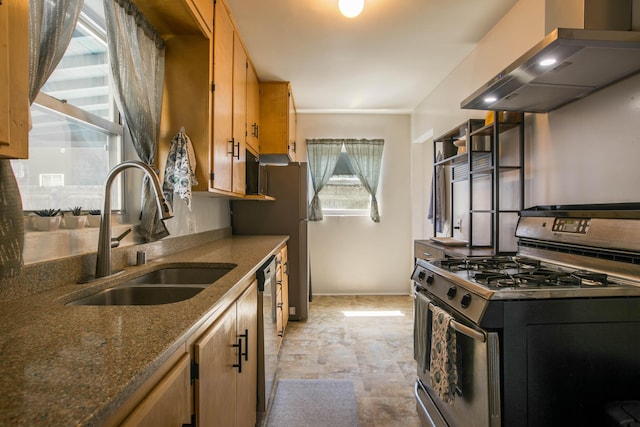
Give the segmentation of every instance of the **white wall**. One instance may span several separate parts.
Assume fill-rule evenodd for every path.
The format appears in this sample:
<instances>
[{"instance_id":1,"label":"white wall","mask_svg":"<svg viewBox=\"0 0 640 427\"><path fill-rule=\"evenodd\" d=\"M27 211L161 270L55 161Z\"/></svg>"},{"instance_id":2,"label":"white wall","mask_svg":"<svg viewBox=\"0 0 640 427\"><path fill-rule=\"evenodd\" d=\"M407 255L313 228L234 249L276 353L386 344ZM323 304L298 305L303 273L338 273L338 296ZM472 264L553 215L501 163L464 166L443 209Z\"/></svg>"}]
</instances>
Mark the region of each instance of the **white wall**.
<instances>
[{"instance_id":1,"label":"white wall","mask_svg":"<svg viewBox=\"0 0 640 427\"><path fill-rule=\"evenodd\" d=\"M525 207L541 204L619 202L640 200L640 169L637 165L640 154L640 76L635 76L548 114L526 114L526 158ZM568 9L566 0L520 0L481 41L467 58L431 93L417 106L412 115L412 139L416 140L426 133L432 133L436 137L455 127L466 119L484 117L485 111L463 110L459 108L460 102L539 41L551 30L548 26L575 26L581 11L578 7ZM414 229L413 238L424 238L432 235L431 223L425 223L432 170L418 170L415 166L419 161L414 158L412 180L415 189L426 187L427 191L415 195L412 207ZM416 144L413 151L431 164L433 148L430 140L423 144Z\"/></svg>"},{"instance_id":2,"label":"white wall","mask_svg":"<svg viewBox=\"0 0 640 427\"><path fill-rule=\"evenodd\" d=\"M315 138L383 138L385 142L382 164L382 174L378 192L381 221L375 224L369 217L327 217L321 222L309 222L309 246L311 261L312 290L314 295L323 294L408 294L410 290L410 277L412 265L410 162L411 153L409 115L318 114L298 114L297 141Z\"/></svg>"},{"instance_id":3,"label":"white wall","mask_svg":"<svg viewBox=\"0 0 640 427\"><path fill-rule=\"evenodd\" d=\"M547 114L529 115L530 126L526 157L527 161L526 198L529 205L546 204L626 202L640 202L640 74L604 89L584 99Z\"/></svg>"}]
</instances>

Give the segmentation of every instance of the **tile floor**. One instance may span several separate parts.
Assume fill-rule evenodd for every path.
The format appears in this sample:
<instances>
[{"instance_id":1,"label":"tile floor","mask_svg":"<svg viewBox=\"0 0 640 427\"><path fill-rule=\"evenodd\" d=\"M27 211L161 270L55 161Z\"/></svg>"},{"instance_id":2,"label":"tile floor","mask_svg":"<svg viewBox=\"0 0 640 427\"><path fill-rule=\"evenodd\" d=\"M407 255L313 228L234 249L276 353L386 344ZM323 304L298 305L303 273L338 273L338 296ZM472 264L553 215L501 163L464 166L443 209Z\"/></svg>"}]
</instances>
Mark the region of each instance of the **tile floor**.
<instances>
[{"instance_id":1,"label":"tile floor","mask_svg":"<svg viewBox=\"0 0 640 427\"><path fill-rule=\"evenodd\" d=\"M315 296L310 305L309 316L306 321L295 321L288 324L281 350L276 379L351 379L354 384L358 406L360 427L420 427L413 395L413 386L416 374L416 365L413 359L413 300L408 296Z\"/></svg>"}]
</instances>

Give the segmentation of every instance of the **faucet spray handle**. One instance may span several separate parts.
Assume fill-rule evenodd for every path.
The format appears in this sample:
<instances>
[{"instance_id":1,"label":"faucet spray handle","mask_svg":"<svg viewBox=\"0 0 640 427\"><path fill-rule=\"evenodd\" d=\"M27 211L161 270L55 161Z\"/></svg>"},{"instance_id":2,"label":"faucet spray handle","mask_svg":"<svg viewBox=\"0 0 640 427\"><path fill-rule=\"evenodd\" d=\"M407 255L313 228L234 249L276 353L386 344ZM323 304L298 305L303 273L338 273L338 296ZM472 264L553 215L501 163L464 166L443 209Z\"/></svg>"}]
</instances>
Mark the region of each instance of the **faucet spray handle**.
<instances>
[{"instance_id":1,"label":"faucet spray handle","mask_svg":"<svg viewBox=\"0 0 640 427\"><path fill-rule=\"evenodd\" d=\"M123 232L123 233L116 237L111 238L111 248L117 248L119 245L121 240L126 236L132 231L132 228L128 228L128 229Z\"/></svg>"}]
</instances>

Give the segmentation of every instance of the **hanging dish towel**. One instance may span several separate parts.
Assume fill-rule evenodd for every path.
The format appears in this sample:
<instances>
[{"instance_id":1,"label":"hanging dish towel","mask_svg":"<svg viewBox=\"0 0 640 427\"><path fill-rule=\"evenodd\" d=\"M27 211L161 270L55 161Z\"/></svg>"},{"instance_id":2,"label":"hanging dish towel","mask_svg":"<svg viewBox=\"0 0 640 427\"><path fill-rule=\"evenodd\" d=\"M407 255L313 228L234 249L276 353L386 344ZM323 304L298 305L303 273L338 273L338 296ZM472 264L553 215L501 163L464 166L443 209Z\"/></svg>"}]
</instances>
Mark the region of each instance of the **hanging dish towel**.
<instances>
[{"instance_id":1,"label":"hanging dish towel","mask_svg":"<svg viewBox=\"0 0 640 427\"><path fill-rule=\"evenodd\" d=\"M449 326L452 318L448 313L438 307L431 305L431 309L433 314L432 323L430 376L433 388L442 400L452 405L454 401L456 384L457 384L456 349L456 335L451 330Z\"/></svg>"},{"instance_id":2,"label":"hanging dish towel","mask_svg":"<svg viewBox=\"0 0 640 427\"><path fill-rule=\"evenodd\" d=\"M429 366L429 361L430 347L431 343L429 339L429 330L430 326L429 321L429 309L430 299L422 293L415 291L415 298L414 321L414 358L420 371L421 372L425 372Z\"/></svg>"},{"instance_id":3,"label":"hanging dish towel","mask_svg":"<svg viewBox=\"0 0 640 427\"><path fill-rule=\"evenodd\" d=\"M195 174L196 166L195 154L190 140L182 127L172 140L165 168L163 187L164 196L173 209L173 199L174 193L178 193L179 197L184 200L191 211L191 187L198 184Z\"/></svg>"}]
</instances>

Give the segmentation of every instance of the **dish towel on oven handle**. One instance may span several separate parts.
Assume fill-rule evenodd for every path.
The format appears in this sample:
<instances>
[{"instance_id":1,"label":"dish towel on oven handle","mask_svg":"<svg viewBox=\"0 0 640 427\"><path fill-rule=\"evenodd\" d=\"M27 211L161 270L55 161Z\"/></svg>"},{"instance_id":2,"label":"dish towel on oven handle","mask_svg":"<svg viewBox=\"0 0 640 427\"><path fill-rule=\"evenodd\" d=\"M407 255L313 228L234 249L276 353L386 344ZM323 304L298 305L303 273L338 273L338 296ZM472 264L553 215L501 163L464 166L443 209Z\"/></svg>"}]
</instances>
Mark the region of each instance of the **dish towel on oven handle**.
<instances>
[{"instance_id":1,"label":"dish towel on oven handle","mask_svg":"<svg viewBox=\"0 0 640 427\"><path fill-rule=\"evenodd\" d=\"M195 174L196 166L196 159L192 144L183 127L172 140L166 163L163 184L163 192L165 198L173 208L173 199L174 193L178 193L179 197L184 200L191 211L191 187L198 184Z\"/></svg>"},{"instance_id":2,"label":"dish towel on oven handle","mask_svg":"<svg viewBox=\"0 0 640 427\"><path fill-rule=\"evenodd\" d=\"M414 358L421 373L422 372L426 372L429 366L429 357L430 349L429 330L430 326L428 322L429 318L429 305L431 302L427 296L420 292L416 291L415 296L414 323Z\"/></svg>"},{"instance_id":3,"label":"dish towel on oven handle","mask_svg":"<svg viewBox=\"0 0 640 427\"><path fill-rule=\"evenodd\" d=\"M433 314L432 323L431 348L431 357L429 370L433 388L441 399L445 402L452 405L454 401L455 393L458 377L456 363L456 333L450 329L450 324L452 317L448 313L432 304L431 309Z\"/></svg>"}]
</instances>

